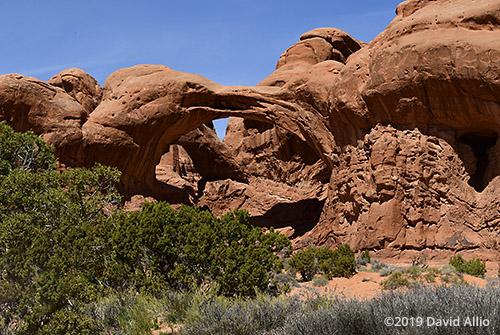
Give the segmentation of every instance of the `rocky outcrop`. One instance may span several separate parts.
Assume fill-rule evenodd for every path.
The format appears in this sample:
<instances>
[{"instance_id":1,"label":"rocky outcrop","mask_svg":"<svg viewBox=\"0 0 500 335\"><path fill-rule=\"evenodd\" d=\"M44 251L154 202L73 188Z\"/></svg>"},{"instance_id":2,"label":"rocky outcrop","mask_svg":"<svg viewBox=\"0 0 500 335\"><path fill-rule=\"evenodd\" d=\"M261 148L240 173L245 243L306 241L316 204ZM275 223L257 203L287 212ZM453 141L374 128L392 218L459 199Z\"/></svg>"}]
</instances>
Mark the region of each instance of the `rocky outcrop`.
<instances>
[{"instance_id":1,"label":"rocky outcrop","mask_svg":"<svg viewBox=\"0 0 500 335\"><path fill-rule=\"evenodd\" d=\"M489 259L498 254L498 194L498 135L500 131L499 93L500 89L500 50L497 42L500 37L499 25L500 1L443 1L407 1L398 7L398 15L385 31L367 46L351 56L334 81L328 99L330 103L329 126L342 151L339 165L331 174L341 177L330 183L329 201L313 234L316 241L348 241L360 249L369 248L397 256L402 251L427 250L436 256L447 257L452 252L465 249Z\"/></svg>"},{"instance_id":2,"label":"rocky outcrop","mask_svg":"<svg viewBox=\"0 0 500 335\"><path fill-rule=\"evenodd\" d=\"M300 41L285 51L281 56L277 63L276 70L270 76L258 84L261 86L286 86L291 87L303 84L313 77L309 72L309 76L305 75L314 65L325 62L336 69L340 69L346 62L350 55L359 50L365 43L357 41L345 32L335 28L318 28L305 33L300 37ZM312 71L319 75L324 74L329 71Z\"/></svg>"},{"instance_id":3,"label":"rocky outcrop","mask_svg":"<svg viewBox=\"0 0 500 335\"><path fill-rule=\"evenodd\" d=\"M219 142L212 131L212 137L202 136L192 134L180 137L217 118L231 116L238 116L276 125L293 134L307 145L308 150L312 151L330 167L335 143L323 119L314 111L304 111L299 104L293 101L285 101L276 97L279 88L265 87L261 88L225 87L212 82L200 76L178 72L164 66L143 65L117 71L106 80L102 102L90 116L82 128L86 139L85 166L97 162L118 167L122 172L122 189L126 196L139 193L170 201L189 202L185 194L177 188L170 185L159 183L155 176L155 169L164 153L168 151L169 146L179 141L190 155L198 156L200 160L192 160L207 181L224 177L245 181L245 175L230 158L229 150L224 149L225 145ZM208 164L204 159L211 159Z\"/></svg>"},{"instance_id":4,"label":"rocky outcrop","mask_svg":"<svg viewBox=\"0 0 500 335\"><path fill-rule=\"evenodd\" d=\"M342 70L333 84L329 101L333 107L329 123L338 143L342 145L353 144L364 137L366 131L379 122L410 128L417 127L422 131L431 134L435 128L452 129L459 137L472 131L492 131L498 133L499 116L496 106L498 99L500 50L497 46L500 34L495 22L499 22L499 1L442 1L407 1L398 7L398 15L385 31L380 34L370 45L354 55Z\"/></svg>"},{"instance_id":5,"label":"rocky outcrop","mask_svg":"<svg viewBox=\"0 0 500 335\"><path fill-rule=\"evenodd\" d=\"M90 166L96 162L119 167L123 175L120 188L127 199L153 199L200 205L219 215L238 207L250 210L255 225L280 227L292 237L297 247L312 243L335 245L348 242L355 250L371 250L383 256L408 258L418 254L446 258L458 251L495 261L500 256L500 196L497 191L500 186L500 0L408 0L398 6L395 20L368 45L335 28L319 28L306 33L280 57L275 71L255 87L225 87L200 76L178 72L160 65L141 65L115 72L105 82L101 99L100 88L92 78L81 70L71 69L57 75L47 83L13 74L0 77L0 118L20 130L32 129L56 146L61 161L73 165ZM212 119L231 117L224 142L218 139L211 124Z\"/></svg>"},{"instance_id":6,"label":"rocky outcrop","mask_svg":"<svg viewBox=\"0 0 500 335\"><path fill-rule=\"evenodd\" d=\"M57 87L63 88L65 91L79 102L89 114L98 106L102 99L102 89L95 79L87 73L80 69L76 68L72 68L60 72L46 82Z\"/></svg>"},{"instance_id":7,"label":"rocky outcrop","mask_svg":"<svg viewBox=\"0 0 500 335\"><path fill-rule=\"evenodd\" d=\"M407 259L419 252L428 252L430 257L449 258L454 252L468 250L477 252L475 256L491 260L496 258L500 241L498 230L500 216L498 190L500 186L500 178L493 179L488 187L481 194L469 185L470 179L460 155L470 154L470 148L456 140L452 133L444 132L436 136L425 135L418 129L397 129L391 126L376 125L356 146L349 146L340 156L340 165L334 169L327 200L320 223L309 232L309 238L321 244L337 244L346 240L356 249L380 250L386 256L402 256ZM499 144L493 150L500 149Z\"/></svg>"},{"instance_id":8,"label":"rocky outcrop","mask_svg":"<svg viewBox=\"0 0 500 335\"><path fill-rule=\"evenodd\" d=\"M82 126L86 119L86 111L80 104L60 88L55 87L35 78L14 74L0 76L0 120L9 124L17 131L26 131L31 130L38 134L43 135L44 140L55 146L57 155L65 165L78 165L79 155L83 147L83 141Z\"/></svg>"},{"instance_id":9,"label":"rocky outcrop","mask_svg":"<svg viewBox=\"0 0 500 335\"><path fill-rule=\"evenodd\" d=\"M337 28L317 28L302 35L299 42L285 51L281 56L277 64L276 69L271 75L259 83L258 86L277 86L289 93L293 93L293 97L287 97L287 100L297 98L303 103L307 103L318 111L326 113L329 109L327 102L332 83L351 55L367 44L356 40L349 35Z\"/></svg>"}]
</instances>

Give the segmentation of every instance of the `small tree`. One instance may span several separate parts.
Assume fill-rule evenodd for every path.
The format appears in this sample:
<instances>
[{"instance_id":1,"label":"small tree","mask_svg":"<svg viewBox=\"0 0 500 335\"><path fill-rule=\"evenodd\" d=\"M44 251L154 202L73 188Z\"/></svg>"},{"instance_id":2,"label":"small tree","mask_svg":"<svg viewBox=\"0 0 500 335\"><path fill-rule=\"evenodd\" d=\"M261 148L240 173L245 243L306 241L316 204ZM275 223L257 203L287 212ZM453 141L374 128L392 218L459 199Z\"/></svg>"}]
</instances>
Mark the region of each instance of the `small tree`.
<instances>
[{"instance_id":1,"label":"small tree","mask_svg":"<svg viewBox=\"0 0 500 335\"><path fill-rule=\"evenodd\" d=\"M383 290L393 290L401 288L410 287L410 281L404 275L401 271L394 271L387 279L380 283L380 286L381 284Z\"/></svg>"},{"instance_id":2,"label":"small tree","mask_svg":"<svg viewBox=\"0 0 500 335\"><path fill-rule=\"evenodd\" d=\"M332 260L334 265L326 274L329 279L333 277L351 277L356 271L356 261L353 252L348 244L343 244L338 247L333 253Z\"/></svg>"},{"instance_id":3,"label":"small tree","mask_svg":"<svg viewBox=\"0 0 500 335\"><path fill-rule=\"evenodd\" d=\"M360 258L364 260L366 263L370 263L371 262L371 258L368 250L366 250L361 254Z\"/></svg>"},{"instance_id":4,"label":"small tree","mask_svg":"<svg viewBox=\"0 0 500 335\"><path fill-rule=\"evenodd\" d=\"M301 275L304 281L310 281L314 276L316 274L320 272L326 275L328 279L335 277L349 277L356 272L356 262L353 251L350 248L348 244L345 244L340 246L334 251L328 248L322 247L315 247L311 246L304 250L299 251L294 255L290 261L290 265L296 269Z\"/></svg>"},{"instance_id":5,"label":"small tree","mask_svg":"<svg viewBox=\"0 0 500 335\"><path fill-rule=\"evenodd\" d=\"M304 281L309 281L320 271L320 266L318 260L316 256L316 248L310 245L307 249L298 251L293 256L290 261L290 266L292 266L296 271L300 273Z\"/></svg>"},{"instance_id":6,"label":"small tree","mask_svg":"<svg viewBox=\"0 0 500 335\"><path fill-rule=\"evenodd\" d=\"M480 277L484 277L486 271L486 267L485 262L478 259L474 259L467 261L460 255L458 255L450 258L449 264L456 268L457 271L475 276Z\"/></svg>"}]
</instances>

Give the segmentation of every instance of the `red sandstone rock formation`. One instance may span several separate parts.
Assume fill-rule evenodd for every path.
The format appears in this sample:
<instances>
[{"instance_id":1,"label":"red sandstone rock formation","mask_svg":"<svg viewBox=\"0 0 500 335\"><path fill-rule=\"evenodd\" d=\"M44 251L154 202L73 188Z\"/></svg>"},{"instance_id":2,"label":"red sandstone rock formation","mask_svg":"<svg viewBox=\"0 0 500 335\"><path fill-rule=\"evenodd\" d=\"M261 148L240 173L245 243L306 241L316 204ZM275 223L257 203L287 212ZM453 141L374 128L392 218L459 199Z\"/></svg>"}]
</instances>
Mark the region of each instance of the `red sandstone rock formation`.
<instances>
[{"instance_id":1,"label":"red sandstone rock formation","mask_svg":"<svg viewBox=\"0 0 500 335\"><path fill-rule=\"evenodd\" d=\"M331 87L329 127L342 150L339 166L335 167L327 203L319 224L310 232L314 241L348 241L357 248L383 249L386 254L409 254L432 249L444 257L457 250L475 250L479 257L495 258L499 249L499 190L500 184L498 158L500 125L499 94L500 54L499 43L500 1L442 1L407 1L398 7L398 15L385 31L367 46L351 56Z\"/></svg>"},{"instance_id":2,"label":"red sandstone rock formation","mask_svg":"<svg viewBox=\"0 0 500 335\"><path fill-rule=\"evenodd\" d=\"M396 19L368 45L335 28L319 28L306 33L280 57L275 71L255 87L224 87L200 76L178 72L164 66L141 65L115 72L106 81L102 90L92 77L78 69L64 70L46 83L17 75L0 76L0 119L13 125L16 130L32 129L56 146L59 158L65 164L90 166L96 162L118 167L123 173L121 189L127 199L152 198L207 207L218 215L238 207L250 210L256 225L282 227L300 247L311 242L330 245L349 242L356 251L368 249L389 257L411 257L416 253L445 258L458 250L495 261L500 255L500 140L500 0L409 0L398 6ZM224 142L219 141L211 124L212 119L232 116Z\"/></svg>"},{"instance_id":3,"label":"red sandstone rock formation","mask_svg":"<svg viewBox=\"0 0 500 335\"><path fill-rule=\"evenodd\" d=\"M102 99L102 89L94 78L82 70L77 68L72 68L63 71L57 74L47 82L50 84L62 88L80 103L89 114L98 106Z\"/></svg>"},{"instance_id":4,"label":"red sandstone rock formation","mask_svg":"<svg viewBox=\"0 0 500 335\"><path fill-rule=\"evenodd\" d=\"M61 88L55 87L35 78L14 74L0 76L0 120L8 123L17 131L23 132L30 130L42 135L45 140L56 147L56 154L63 163L71 165L77 164L78 158L78 152L82 149L83 141L82 126L86 119L87 114L84 108Z\"/></svg>"}]
</instances>

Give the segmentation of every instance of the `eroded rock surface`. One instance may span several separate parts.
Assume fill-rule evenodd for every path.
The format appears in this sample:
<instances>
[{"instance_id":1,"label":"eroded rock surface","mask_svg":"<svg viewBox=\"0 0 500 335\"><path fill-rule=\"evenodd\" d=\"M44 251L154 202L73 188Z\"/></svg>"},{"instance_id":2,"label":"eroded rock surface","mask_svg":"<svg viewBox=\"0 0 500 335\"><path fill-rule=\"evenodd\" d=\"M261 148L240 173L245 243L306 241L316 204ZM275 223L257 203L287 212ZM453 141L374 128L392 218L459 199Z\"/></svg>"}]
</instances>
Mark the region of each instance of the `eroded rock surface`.
<instances>
[{"instance_id":1,"label":"eroded rock surface","mask_svg":"<svg viewBox=\"0 0 500 335\"><path fill-rule=\"evenodd\" d=\"M204 183L215 179L220 180L226 178L246 182L249 174L237 159L233 159L233 149L218 140L214 131L202 126L216 118L238 116L280 127L292 134L329 167L331 167L335 141L318 112L304 110L297 101L286 101L275 96L281 89L270 87L255 88L241 87L224 87L197 75L181 73L164 66L143 65L117 71L106 80L102 102L90 115L88 120L82 127L86 140L85 164L89 165L98 162L118 167L122 172L122 190L127 197L138 193L169 201L190 203L189 196L176 186L158 182L154 169L172 144L180 143L189 154Z\"/></svg>"},{"instance_id":2,"label":"eroded rock surface","mask_svg":"<svg viewBox=\"0 0 500 335\"><path fill-rule=\"evenodd\" d=\"M64 164L73 165L78 164L83 144L82 126L86 119L86 110L62 89L48 84L38 79L17 74L0 75L0 120L9 124L17 131L22 132L31 130L38 134L42 135L45 141L55 146L57 155Z\"/></svg>"},{"instance_id":3,"label":"eroded rock surface","mask_svg":"<svg viewBox=\"0 0 500 335\"><path fill-rule=\"evenodd\" d=\"M486 259L495 259L500 241L498 227L500 215L498 191L500 187L500 178L494 178L480 194L470 184L470 177L459 153L471 149L456 140L452 133L442 133L438 136L426 136L417 129L396 129L390 126L377 125L355 146L346 147L340 158L340 165L334 169L327 202L320 222L310 233L309 237L316 242L335 244L341 241L347 241L356 249L382 250L385 255L402 255L408 258L419 251L428 251L431 257L449 258L456 251L477 249L477 256ZM489 152L498 150L498 146Z\"/></svg>"},{"instance_id":4,"label":"eroded rock surface","mask_svg":"<svg viewBox=\"0 0 500 335\"><path fill-rule=\"evenodd\" d=\"M47 83L64 89L65 91L79 102L89 114L98 106L102 99L102 89L95 79L83 70L76 68L72 68L60 72L50 79Z\"/></svg>"},{"instance_id":5,"label":"eroded rock surface","mask_svg":"<svg viewBox=\"0 0 500 335\"><path fill-rule=\"evenodd\" d=\"M118 167L124 173L120 188L127 199L152 199L200 205L219 215L238 207L249 210L256 225L278 227L294 238L295 245L348 243L356 250L370 250L387 257L410 258L417 254L444 259L458 251L493 261L500 259L500 140L500 0L408 0L397 7L397 16L385 31L368 44L356 40L346 33L334 28L319 28L306 33L280 57L275 71L255 87L225 87L200 76L178 72L165 66L141 65L117 71L106 80L101 98L99 85L81 70L70 69L57 75L46 84L36 79L13 75L0 76L0 117L18 130L32 129L57 147L59 158L65 163L88 166L98 162ZM224 142L218 139L211 124L212 119L231 117Z\"/></svg>"}]
</instances>

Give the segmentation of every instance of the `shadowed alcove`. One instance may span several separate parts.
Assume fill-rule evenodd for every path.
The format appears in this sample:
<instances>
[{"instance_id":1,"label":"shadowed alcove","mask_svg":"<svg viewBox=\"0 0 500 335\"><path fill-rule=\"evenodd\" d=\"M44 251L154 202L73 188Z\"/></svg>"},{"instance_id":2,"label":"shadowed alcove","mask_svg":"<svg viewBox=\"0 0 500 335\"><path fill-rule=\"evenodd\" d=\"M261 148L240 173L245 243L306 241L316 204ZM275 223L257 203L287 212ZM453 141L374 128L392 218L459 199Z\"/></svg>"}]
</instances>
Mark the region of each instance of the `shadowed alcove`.
<instances>
[{"instance_id":1,"label":"shadowed alcove","mask_svg":"<svg viewBox=\"0 0 500 335\"><path fill-rule=\"evenodd\" d=\"M498 134L494 131L485 129L463 133L458 139L459 142L468 145L471 149L476 159L475 170L469 171L470 175L469 185L471 185L478 192L482 192L493 178L495 176L485 172L487 172L490 162L490 158L488 152L496 143L498 139Z\"/></svg>"}]
</instances>

